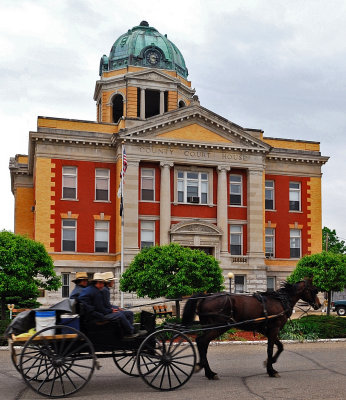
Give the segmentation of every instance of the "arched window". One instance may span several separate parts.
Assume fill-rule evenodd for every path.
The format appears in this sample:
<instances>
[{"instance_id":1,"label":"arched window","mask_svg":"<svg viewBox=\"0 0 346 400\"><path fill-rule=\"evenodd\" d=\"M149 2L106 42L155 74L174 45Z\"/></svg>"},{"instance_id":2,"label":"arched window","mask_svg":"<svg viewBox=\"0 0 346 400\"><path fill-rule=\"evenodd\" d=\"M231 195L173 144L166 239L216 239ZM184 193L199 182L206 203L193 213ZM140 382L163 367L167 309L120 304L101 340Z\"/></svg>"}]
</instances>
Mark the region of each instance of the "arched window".
<instances>
[{"instance_id":1,"label":"arched window","mask_svg":"<svg viewBox=\"0 0 346 400\"><path fill-rule=\"evenodd\" d=\"M102 106L101 99L100 99L97 104L97 121L100 122L101 122L102 114Z\"/></svg>"},{"instance_id":2,"label":"arched window","mask_svg":"<svg viewBox=\"0 0 346 400\"><path fill-rule=\"evenodd\" d=\"M123 115L123 97L119 94L118 94L114 96L112 102L113 107L112 111L113 121L116 124Z\"/></svg>"},{"instance_id":3,"label":"arched window","mask_svg":"<svg viewBox=\"0 0 346 400\"><path fill-rule=\"evenodd\" d=\"M178 106L179 104L179 108L182 108L186 106L185 102L182 100L180 100Z\"/></svg>"}]
</instances>

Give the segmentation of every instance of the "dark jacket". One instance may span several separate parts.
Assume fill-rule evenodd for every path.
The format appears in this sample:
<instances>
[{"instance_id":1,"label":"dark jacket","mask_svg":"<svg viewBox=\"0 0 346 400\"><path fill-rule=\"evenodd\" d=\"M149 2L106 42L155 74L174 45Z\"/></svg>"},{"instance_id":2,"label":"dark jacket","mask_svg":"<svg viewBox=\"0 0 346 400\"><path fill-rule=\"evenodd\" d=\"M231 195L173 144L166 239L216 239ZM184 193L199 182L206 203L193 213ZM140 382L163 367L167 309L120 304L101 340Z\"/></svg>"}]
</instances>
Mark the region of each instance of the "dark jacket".
<instances>
[{"instance_id":1,"label":"dark jacket","mask_svg":"<svg viewBox=\"0 0 346 400\"><path fill-rule=\"evenodd\" d=\"M76 285L69 298L72 299L77 299L81 293L84 288L85 287L79 286L81 285Z\"/></svg>"},{"instance_id":2,"label":"dark jacket","mask_svg":"<svg viewBox=\"0 0 346 400\"><path fill-rule=\"evenodd\" d=\"M82 291L77 300L82 304L83 310L85 312L88 319L103 320L105 315L112 313L112 308L105 307L104 300L104 296L101 291L94 286L95 285L90 285L82 290Z\"/></svg>"},{"instance_id":3,"label":"dark jacket","mask_svg":"<svg viewBox=\"0 0 346 400\"><path fill-rule=\"evenodd\" d=\"M104 306L107 308L112 308L117 309L120 307L112 305L110 302L110 290L108 286L105 286L101 291L104 297Z\"/></svg>"}]
</instances>

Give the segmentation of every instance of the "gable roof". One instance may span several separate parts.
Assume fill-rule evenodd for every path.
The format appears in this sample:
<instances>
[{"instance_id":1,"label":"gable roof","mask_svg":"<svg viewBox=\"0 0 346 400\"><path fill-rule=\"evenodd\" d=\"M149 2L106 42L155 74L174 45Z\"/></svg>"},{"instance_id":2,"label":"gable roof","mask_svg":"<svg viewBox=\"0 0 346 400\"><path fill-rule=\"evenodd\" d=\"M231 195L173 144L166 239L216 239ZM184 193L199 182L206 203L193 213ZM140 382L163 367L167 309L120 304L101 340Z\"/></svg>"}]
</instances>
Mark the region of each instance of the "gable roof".
<instances>
[{"instance_id":1,"label":"gable roof","mask_svg":"<svg viewBox=\"0 0 346 400\"><path fill-rule=\"evenodd\" d=\"M161 115L149 118L143 124L121 130L117 134L113 135L113 142L120 140L134 142L144 142L166 144L185 144L208 148L225 148L267 153L270 150L271 146L259 139L251 135L248 131L241 127L201 106L197 103L193 103L191 106L180 108Z\"/></svg>"}]
</instances>

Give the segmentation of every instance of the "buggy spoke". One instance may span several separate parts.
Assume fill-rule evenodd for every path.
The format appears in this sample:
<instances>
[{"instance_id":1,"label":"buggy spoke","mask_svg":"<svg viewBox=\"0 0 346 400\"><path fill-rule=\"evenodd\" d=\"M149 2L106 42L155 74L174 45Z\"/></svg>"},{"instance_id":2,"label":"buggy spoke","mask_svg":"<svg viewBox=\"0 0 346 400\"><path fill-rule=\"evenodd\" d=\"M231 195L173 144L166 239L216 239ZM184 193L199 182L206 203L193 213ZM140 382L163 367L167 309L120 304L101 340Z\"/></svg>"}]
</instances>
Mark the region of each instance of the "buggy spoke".
<instances>
[{"instance_id":1,"label":"buggy spoke","mask_svg":"<svg viewBox=\"0 0 346 400\"><path fill-rule=\"evenodd\" d=\"M65 395L65 390L64 383L62 377L63 373L61 373L61 368L59 367L58 369L59 373L59 377L63 393L64 397Z\"/></svg>"},{"instance_id":2,"label":"buggy spoke","mask_svg":"<svg viewBox=\"0 0 346 400\"><path fill-rule=\"evenodd\" d=\"M172 366L170 364L169 367L172 371L175 377L181 386L182 383L179 377L176 373Z\"/></svg>"},{"instance_id":3,"label":"buggy spoke","mask_svg":"<svg viewBox=\"0 0 346 400\"><path fill-rule=\"evenodd\" d=\"M52 383L50 391L50 396L52 396L53 391L55 382L56 374L56 369L54 369L54 376L52 380Z\"/></svg>"},{"instance_id":4,"label":"buggy spoke","mask_svg":"<svg viewBox=\"0 0 346 400\"><path fill-rule=\"evenodd\" d=\"M176 365L172 363L171 364L172 369L173 367L177 369L181 372L186 376L188 376L188 373L186 372L182 369Z\"/></svg>"},{"instance_id":5,"label":"buggy spoke","mask_svg":"<svg viewBox=\"0 0 346 400\"><path fill-rule=\"evenodd\" d=\"M152 379L151 379L150 383L152 383L157 377L160 372L164 367L163 365L160 365L156 373Z\"/></svg>"},{"instance_id":6,"label":"buggy spoke","mask_svg":"<svg viewBox=\"0 0 346 400\"><path fill-rule=\"evenodd\" d=\"M64 376L66 376L71 383L75 389L77 389L76 385L74 383L71 379L68 373L70 371L64 368L63 366L62 368L64 372Z\"/></svg>"}]
</instances>

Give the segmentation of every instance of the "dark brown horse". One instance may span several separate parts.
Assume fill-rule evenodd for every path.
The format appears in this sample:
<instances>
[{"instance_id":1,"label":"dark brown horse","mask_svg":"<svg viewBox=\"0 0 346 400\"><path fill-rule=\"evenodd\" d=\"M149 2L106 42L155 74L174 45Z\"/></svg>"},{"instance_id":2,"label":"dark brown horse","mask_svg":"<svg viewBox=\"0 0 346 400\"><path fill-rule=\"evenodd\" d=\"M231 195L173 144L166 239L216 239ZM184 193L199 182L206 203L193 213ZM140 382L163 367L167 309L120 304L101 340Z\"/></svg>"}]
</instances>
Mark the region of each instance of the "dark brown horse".
<instances>
[{"instance_id":1,"label":"dark brown horse","mask_svg":"<svg viewBox=\"0 0 346 400\"><path fill-rule=\"evenodd\" d=\"M207 358L207 352L210 341L227 331L231 327L217 327L217 325L234 324L240 329L250 331L255 331L263 334L268 338L267 349L267 359L266 364L267 372L270 377L278 377L278 373L272 366L277 360L284 347L277 336L292 313L293 308L300 299L310 304L314 309L318 309L321 305L317 296L318 290L312 284L311 278L306 280L293 284L286 283L277 291L265 292L252 295L220 293L209 295L198 295L189 299L184 308L182 324L186 326L192 325L196 312L202 325L215 325L215 328L205 330L196 340L199 353L199 362L196 366L196 372L204 368L206 378L211 379L218 379L217 374L211 370ZM274 343L277 347L277 351L273 357Z\"/></svg>"}]
</instances>

